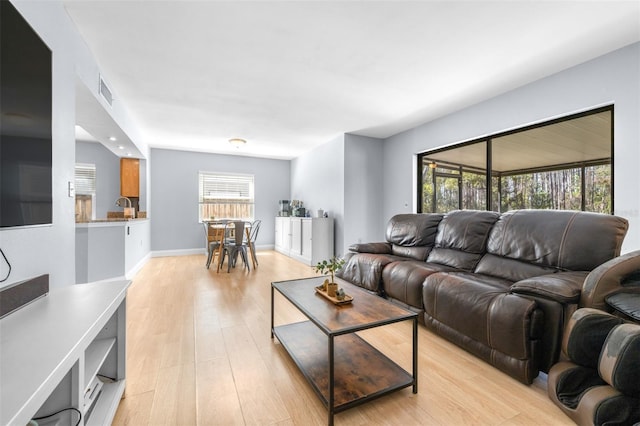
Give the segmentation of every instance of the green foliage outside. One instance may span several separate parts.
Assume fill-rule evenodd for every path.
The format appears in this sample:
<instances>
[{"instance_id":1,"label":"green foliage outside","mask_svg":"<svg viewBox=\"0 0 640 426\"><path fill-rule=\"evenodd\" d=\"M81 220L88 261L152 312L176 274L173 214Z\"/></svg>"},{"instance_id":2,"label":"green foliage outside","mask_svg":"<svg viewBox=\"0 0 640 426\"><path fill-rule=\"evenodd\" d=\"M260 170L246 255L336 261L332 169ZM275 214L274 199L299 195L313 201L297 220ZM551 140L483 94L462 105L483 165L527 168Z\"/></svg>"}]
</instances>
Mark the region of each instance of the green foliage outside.
<instances>
[{"instance_id":1,"label":"green foliage outside","mask_svg":"<svg viewBox=\"0 0 640 426\"><path fill-rule=\"evenodd\" d=\"M573 168L553 171L547 171L497 177L492 178L492 202L491 210L504 211L515 209L549 209L582 210L581 168ZM431 169L425 165L423 169L422 195L423 199L422 212L438 212L443 213L458 209L486 210L486 177L484 173L461 172L452 168L441 168ZM604 213L612 213L611 186L611 165L601 165L585 167L585 211ZM433 179L433 171L452 175L457 173L458 177L444 177L436 176L435 185ZM434 190L436 197L435 206L433 199Z\"/></svg>"}]
</instances>

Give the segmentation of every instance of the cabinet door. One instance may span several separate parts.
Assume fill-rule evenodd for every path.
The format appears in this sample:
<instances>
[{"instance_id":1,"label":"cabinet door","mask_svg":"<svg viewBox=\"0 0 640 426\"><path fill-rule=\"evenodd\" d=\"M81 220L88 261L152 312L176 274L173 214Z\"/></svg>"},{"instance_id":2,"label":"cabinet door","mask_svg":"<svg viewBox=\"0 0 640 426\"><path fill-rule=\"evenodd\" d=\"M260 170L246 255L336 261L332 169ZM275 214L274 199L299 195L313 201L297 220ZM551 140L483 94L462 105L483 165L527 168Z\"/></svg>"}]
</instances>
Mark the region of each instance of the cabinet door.
<instances>
[{"instance_id":1,"label":"cabinet door","mask_svg":"<svg viewBox=\"0 0 640 426\"><path fill-rule=\"evenodd\" d=\"M291 252L297 255L302 255L302 219L298 218L291 218Z\"/></svg>"},{"instance_id":2,"label":"cabinet door","mask_svg":"<svg viewBox=\"0 0 640 426\"><path fill-rule=\"evenodd\" d=\"M120 163L121 171L120 169L121 187L121 196L128 197L139 197L139 160L135 159L121 158Z\"/></svg>"},{"instance_id":3,"label":"cabinet door","mask_svg":"<svg viewBox=\"0 0 640 426\"><path fill-rule=\"evenodd\" d=\"M302 248L301 255L304 259L311 260L312 256L312 232L313 224L312 219L303 219L302 222Z\"/></svg>"},{"instance_id":4,"label":"cabinet door","mask_svg":"<svg viewBox=\"0 0 640 426\"><path fill-rule=\"evenodd\" d=\"M284 222L283 217L276 217L275 222L275 249L282 252L284 243Z\"/></svg>"},{"instance_id":5,"label":"cabinet door","mask_svg":"<svg viewBox=\"0 0 640 426\"><path fill-rule=\"evenodd\" d=\"M315 264L320 261L331 258L334 254L333 222L333 218L313 218L313 230L311 264Z\"/></svg>"}]
</instances>

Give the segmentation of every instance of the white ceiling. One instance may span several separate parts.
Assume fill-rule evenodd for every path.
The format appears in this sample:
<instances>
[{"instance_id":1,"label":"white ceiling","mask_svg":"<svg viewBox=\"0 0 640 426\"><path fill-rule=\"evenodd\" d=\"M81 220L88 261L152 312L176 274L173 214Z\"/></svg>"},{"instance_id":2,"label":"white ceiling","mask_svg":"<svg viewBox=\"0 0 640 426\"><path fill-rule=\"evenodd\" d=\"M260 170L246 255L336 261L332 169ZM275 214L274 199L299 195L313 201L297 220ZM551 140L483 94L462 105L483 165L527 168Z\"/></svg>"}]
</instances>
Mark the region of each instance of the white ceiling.
<instances>
[{"instance_id":1,"label":"white ceiling","mask_svg":"<svg viewBox=\"0 0 640 426\"><path fill-rule=\"evenodd\" d=\"M640 1L330 1L240 1L64 0L65 7L89 46L118 103L123 102L148 146L291 159L345 132L384 138L640 40ZM249 140L244 148L233 148L227 141L235 136Z\"/></svg>"}]
</instances>

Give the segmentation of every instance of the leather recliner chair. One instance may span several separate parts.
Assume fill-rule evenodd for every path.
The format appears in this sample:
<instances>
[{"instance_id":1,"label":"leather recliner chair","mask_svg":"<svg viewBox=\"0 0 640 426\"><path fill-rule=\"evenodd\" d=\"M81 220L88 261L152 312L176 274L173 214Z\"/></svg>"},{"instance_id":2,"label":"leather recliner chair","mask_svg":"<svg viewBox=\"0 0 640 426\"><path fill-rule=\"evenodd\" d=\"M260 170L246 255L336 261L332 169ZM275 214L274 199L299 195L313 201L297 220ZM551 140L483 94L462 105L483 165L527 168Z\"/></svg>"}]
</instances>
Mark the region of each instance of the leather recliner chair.
<instances>
[{"instance_id":1,"label":"leather recliner chair","mask_svg":"<svg viewBox=\"0 0 640 426\"><path fill-rule=\"evenodd\" d=\"M572 316L563 337L562 356L565 360L556 364L550 369L548 377L548 394L552 401L568 416L579 425L629 425L640 422L640 336L640 325L627 323L622 319L602 311L590 308L583 308L576 311Z\"/></svg>"}]
</instances>

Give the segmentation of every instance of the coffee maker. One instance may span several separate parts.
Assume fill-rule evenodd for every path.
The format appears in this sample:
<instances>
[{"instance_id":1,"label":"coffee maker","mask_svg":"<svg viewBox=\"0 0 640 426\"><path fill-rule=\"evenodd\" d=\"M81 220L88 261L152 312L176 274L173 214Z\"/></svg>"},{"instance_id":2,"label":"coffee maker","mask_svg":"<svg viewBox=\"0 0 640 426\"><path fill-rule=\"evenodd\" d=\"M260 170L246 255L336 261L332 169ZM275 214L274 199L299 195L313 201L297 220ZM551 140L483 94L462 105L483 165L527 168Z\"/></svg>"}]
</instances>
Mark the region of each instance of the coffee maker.
<instances>
[{"instance_id":1,"label":"coffee maker","mask_svg":"<svg viewBox=\"0 0 640 426\"><path fill-rule=\"evenodd\" d=\"M290 216L290 204L289 200L279 200L279 207L278 216Z\"/></svg>"},{"instance_id":2,"label":"coffee maker","mask_svg":"<svg viewBox=\"0 0 640 426\"><path fill-rule=\"evenodd\" d=\"M306 213L306 211L304 207L303 206L303 202L299 200L292 200L291 203L291 215L295 217L305 217Z\"/></svg>"}]
</instances>

